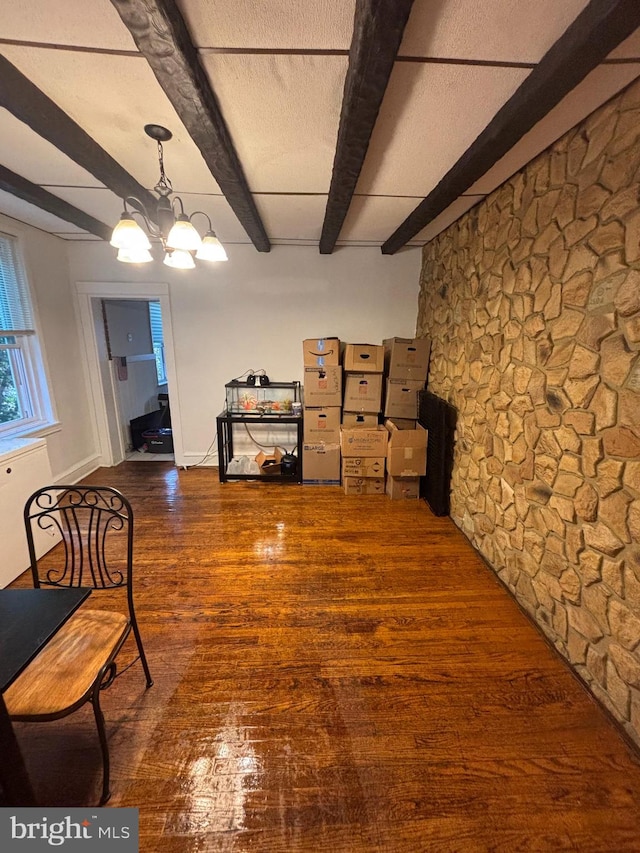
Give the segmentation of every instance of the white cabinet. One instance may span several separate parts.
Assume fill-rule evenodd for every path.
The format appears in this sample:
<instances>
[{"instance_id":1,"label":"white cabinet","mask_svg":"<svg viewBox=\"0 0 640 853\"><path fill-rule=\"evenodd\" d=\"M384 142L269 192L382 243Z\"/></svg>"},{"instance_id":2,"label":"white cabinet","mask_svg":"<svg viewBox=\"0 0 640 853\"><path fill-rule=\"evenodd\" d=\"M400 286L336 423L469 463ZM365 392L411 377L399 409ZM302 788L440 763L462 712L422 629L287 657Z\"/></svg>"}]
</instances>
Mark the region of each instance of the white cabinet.
<instances>
[{"instance_id":1,"label":"white cabinet","mask_svg":"<svg viewBox=\"0 0 640 853\"><path fill-rule=\"evenodd\" d=\"M23 517L24 505L29 496L39 488L51 483L51 472L45 439L0 439L0 588L5 587L30 566ZM52 548L60 538L43 531L36 541L36 551L39 556Z\"/></svg>"}]
</instances>

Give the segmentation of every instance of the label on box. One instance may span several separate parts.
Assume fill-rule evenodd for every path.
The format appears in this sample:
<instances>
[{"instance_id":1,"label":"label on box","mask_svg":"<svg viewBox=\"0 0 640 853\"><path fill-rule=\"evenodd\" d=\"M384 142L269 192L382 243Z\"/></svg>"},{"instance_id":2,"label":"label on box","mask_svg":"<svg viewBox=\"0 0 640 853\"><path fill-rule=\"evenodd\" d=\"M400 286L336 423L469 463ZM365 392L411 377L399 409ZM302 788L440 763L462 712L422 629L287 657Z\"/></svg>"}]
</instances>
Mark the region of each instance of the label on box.
<instances>
[{"instance_id":1,"label":"label on box","mask_svg":"<svg viewBox=\"0 0 640 853\"><path fill-rule=\"evenodd\" d=\"M348 495L359 495L384 494L385 482L384 477L374 478L362 478L346 477L344 480L344 493Z\"/></svg>"},{"instance_id":2,"label":"label on box","mask_svg":"<svg viewBox=\"0 0 640 853\"><path fill-rule=\"evenodd\" d=\"M304 366L316 366L321 367L327 365L339 365L340 342L338 338L322 338L320 339L305 339L303 342L303 360Z\"/></svg>"},{"instance_id":3,"label":"label on box","mask_svg":"<svg viewBox=\"0 0 640 853\"><path fill-rule=\"evenodd\" d=\"M357 457L380 457L386 455L388 439L388 432L384 426L378 426L374 428L350 428L342 426L340 435L341 447L344 456Z\"/></svg>"},{"instance_id":4,"label":"label on box","mask_svg":"<svg viewBox=\"0 0 640 853\"><path fill-rule=\"evenodd\" d=\"M342 473L343 477L358 477L363 478L374 477L383 477L385 471L386 459L383 457L343 457L342 464Z\"/></svg>"}]
</instances>

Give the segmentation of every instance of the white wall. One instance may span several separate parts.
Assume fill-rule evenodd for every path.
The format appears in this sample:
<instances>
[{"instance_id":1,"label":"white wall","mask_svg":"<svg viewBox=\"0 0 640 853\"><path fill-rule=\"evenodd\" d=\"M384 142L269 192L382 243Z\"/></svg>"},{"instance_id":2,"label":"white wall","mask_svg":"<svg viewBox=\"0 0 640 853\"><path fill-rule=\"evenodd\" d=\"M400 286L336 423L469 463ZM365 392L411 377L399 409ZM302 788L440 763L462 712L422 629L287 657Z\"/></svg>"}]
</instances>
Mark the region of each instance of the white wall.
<instances>
[{"instance_id":1,"label":"white wall","mask_svg":"<svg viewBox=\"0 0 640 853\"><path fill-rule=\"evenodd\" d=\"M53 479L59 481L68 477L74 480L95 467L96 444L82 360L83 356L76 319L72 289L70 283L66 242L15 220L0 214L0 230L18 237L24 258L41 334L40 338L55 415L62 425L60 430L47 436L47 444Z\"/></svg>"},{"instance_id":2,"label":"white wall","mask_svg":"<svg viewBox=\"0 0 640 853\"><path fill-rule=\"evenodd\" d=\"M215 418L224 406L224 384L249 369L264 368L272 380L302 380L302 339L332 335L349 342L377 343L392 335L413 337L416 324L421 251L418 247L385 257L377 248L343 248L328 256L320 255L316 247L275 246L270 253L259 253L251 246L228 246L229 262L216 265L200 264L196 270L183 272L169 269L158 261L138 268L115 261L115 251L104 243L75 243L68 246L72 281L169 282L177 376L185 454L190 457L202 457L215 436Z\"/></svg>"}]
</instances>

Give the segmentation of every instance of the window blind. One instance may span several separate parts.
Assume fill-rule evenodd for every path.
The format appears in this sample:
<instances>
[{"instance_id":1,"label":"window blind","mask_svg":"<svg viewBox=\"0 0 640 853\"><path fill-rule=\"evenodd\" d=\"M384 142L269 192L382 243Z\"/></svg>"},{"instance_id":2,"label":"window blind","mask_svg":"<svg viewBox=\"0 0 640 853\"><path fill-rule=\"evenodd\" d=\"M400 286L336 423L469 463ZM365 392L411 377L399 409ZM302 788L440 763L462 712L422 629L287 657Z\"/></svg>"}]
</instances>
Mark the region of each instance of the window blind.
<instances>
[{"instance_id":1,"label":"window blind","mask_svg":"<svg viewBox=\"0 0 640 853\"><path fill-rule=\"evenodd\" d=\"M34 334L34 325L31 305L26 278L19 255L17 242L16 238L0 233L0 336L8 334Z\"/></svg>"},{"instance_id":2,"label":"window blind","mask_svg":"<svg viewBox=\"0 0 640 853\"><path fill-rule=\"evenodd\" d=\"M152 340L153 344L163 344L162 315L161 310L161 306L159 302L149 302L149 312Z\"/></svg>"}]
</instances>

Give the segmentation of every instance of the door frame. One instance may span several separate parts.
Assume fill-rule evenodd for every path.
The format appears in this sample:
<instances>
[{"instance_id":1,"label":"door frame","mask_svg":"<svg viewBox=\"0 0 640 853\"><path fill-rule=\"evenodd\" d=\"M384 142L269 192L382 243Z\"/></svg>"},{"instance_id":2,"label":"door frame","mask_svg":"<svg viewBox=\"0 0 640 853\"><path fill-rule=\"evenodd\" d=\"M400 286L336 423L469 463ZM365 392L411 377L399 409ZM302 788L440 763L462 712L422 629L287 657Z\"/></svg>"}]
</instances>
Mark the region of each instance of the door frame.
<instances>
[{"instance_id":1,"label":"door frame","mask_svg":"<svg viewBox=\"0 0 640 853\"><path fill-rule=\"evenodd\" d=\"M150 283L81 281L76 283L76 301L85 357L85 372L93 414L94 435L102 466L111 467L123 461L125 453L122 443L120 425L115 425L120 447L113 448L110 436L114 418L106 406L106 393L100 368L99 352L92 306L93 299L107 299L158 300L161 306L168 393L170 402L175 464L182 467L184 463L181 422L169 289L167 282Z\"/></svg>"}]
</instances>

